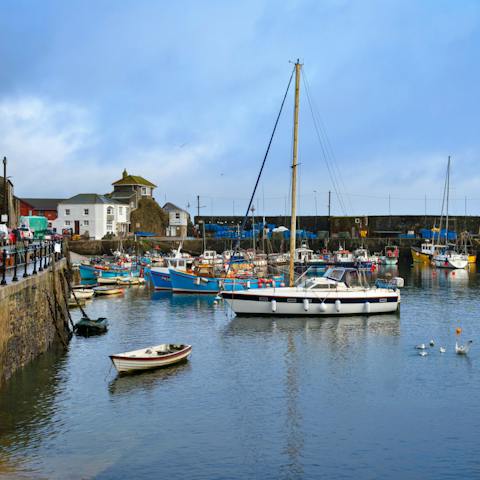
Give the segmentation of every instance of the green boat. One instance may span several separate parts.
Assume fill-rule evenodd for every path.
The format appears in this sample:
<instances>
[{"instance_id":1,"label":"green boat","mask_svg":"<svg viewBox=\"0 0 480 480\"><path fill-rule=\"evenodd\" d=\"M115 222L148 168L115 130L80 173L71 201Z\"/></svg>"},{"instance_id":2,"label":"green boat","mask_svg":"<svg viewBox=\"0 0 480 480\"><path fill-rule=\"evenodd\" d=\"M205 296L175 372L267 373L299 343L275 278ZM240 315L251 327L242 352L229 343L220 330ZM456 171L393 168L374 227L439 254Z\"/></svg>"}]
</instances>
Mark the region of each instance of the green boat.
<instances>
[{"instance_id":1,"label":"green boat","mask_svg":"<svg viewBox=\"0 0 480 480\"><path fill-rule=\"evenodd\" d=\"M99 317L98 319L90 319L86 317L82 317L80 321L76 323L74 329L76 333L83 335L93 335L103 333L108 330L108 322L107 318L103 317Z\"/></svg>"}]
</instances>

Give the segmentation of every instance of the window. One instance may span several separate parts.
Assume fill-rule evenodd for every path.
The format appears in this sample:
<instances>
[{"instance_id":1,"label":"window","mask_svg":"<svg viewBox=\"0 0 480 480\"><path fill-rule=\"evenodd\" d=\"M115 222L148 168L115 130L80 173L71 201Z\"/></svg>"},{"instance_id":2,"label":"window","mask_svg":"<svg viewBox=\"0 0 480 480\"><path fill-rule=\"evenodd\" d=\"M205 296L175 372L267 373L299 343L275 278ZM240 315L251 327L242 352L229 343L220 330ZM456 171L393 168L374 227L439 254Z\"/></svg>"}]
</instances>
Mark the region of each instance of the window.
<instances>
[{"instance_id":1,"label":"window","mask_svg":"<svg viewBox=\"0 0 480 480\"><path fill-rule=\"evenodd\" d=\"M112 215L113 213L113 209L112 207L108 207L107 210L107 215Z\"/></svg>"},{"instance_id":2,"label":"window","mask_svg":"<svg viewBox=\"0 0 480 480\"><path fill-rule=\"evenodd\" d=\"M89 221L88 220L84 220L83 224L84 226L88 226L89 225Z\"/></svg>"},{"instance_id":3,"label":"window","mask_svg":"<svg viewBox=\"0 0 480 480\"><path fill-rule=\"evenodd\" d=\"M147 189L146 187L142 187L141 191L142 193L142 195L147 195Z\"/></svg>"},{"instance_id":4,"label":"window","mask_svg":"<svg viewBox=\"0 0 480 480\"><path fill-rule=\"evenodd\" d=\"M84 215L89 215L89 209L84 209Z\"/></svg>"},{"instance_id":5,"label":"window","mask_svg":"<svg viewBox=\"0 0 480 480\"><path fill-rule=\"evenodd\" d=\"M175 217L176 219L180 219L180 213L175 213Z\"/></svg>"},{"instance_id":6,"label":"window","mask_svg":"<svg viewBox=\"0 0 480 480\"><path fill-rule=\"evenodd\" d=\"M70 209L66 209L65 211L65 215L67 216L70 215Z\"/></svg>"},{"instance_id":7,"label":"window","mask_svg":"<svg viewBox=\"0 0 480 480\"><path fill-rule=\"evenodd\" d=\"M71 224L71 223L68 219L66 222L65 220L65 225L68 226L72 225Z\"/></svg>"},{"instance_id":8,"label":"window","mask_svg":"<svg viewBox=\"0 0 480 480\"><path fill-rule=\"evenodd\" d=\"M119 214L122 215L123 213L123 207L120 206L119 209Z\"/></svg>"},{"instance_id":9,"label":"window","mask_svg":"<svg viewBox=\"0 0 480 480\"><path fill-rule=\"evenodd\" d=\"M113 230L113 225L110 221L110 223L107 223L106 228L108 232L112 232Z\"/></svg>"}]
</instances>

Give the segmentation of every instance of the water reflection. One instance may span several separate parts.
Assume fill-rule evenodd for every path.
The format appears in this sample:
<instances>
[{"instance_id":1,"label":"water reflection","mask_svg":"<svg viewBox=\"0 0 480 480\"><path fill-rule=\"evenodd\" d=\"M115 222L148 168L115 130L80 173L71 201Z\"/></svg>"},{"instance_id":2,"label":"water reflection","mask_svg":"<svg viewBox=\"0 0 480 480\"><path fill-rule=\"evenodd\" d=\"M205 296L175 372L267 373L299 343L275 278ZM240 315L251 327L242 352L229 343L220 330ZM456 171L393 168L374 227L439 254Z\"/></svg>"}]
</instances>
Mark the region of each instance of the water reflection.
<instances>
[{"instance_id":1,"label":"water reflection","mask_svg":"<svg viewBox=\"0 0 480 480\"><path fill-rule=\"evenodd\" d=\"M43 439L43 431L48 428L52 432L56 427L52 425L55 409L55 398L63 387L62 372L65 367L66 355L64 350L55 346L22 369L18 370L1 390L0 401L0 433L2 449L0 449L0 474L3 469L9 471L11 465L21 465L25 458L23 452L25 448L34 449L39 446ZM2 455L3 448L11 453L9 458Z\"/></svg>"},{"instance_id":2,"label":"water reflection","mask_svg":"<svg viewBox=\"0 0 480 480\"><path fill-rule=\"evenodd\" d=\"M109 383L108 390L111 395L122 396L134 392L136 393L154 390L160 382L164 383L183 373L187 372L190 368L190 363L186 361L181 363L167 367L124 375L118 375Z\"/></svg>"}]
</instances>

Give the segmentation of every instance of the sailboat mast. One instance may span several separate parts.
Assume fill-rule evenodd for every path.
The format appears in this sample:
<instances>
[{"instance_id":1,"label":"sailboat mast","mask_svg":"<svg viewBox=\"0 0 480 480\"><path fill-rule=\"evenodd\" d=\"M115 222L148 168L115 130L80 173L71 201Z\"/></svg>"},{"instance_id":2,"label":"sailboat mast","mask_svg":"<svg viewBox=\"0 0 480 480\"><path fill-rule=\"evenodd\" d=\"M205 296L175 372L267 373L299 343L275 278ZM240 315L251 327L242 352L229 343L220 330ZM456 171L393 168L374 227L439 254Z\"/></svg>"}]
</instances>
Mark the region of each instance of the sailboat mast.
<instances>
[{"instance_id":1,"label":"sailboat mast","mask_svg":"<svg viewBox=\"0 0 480 480\"><path fill-rule=\"evenodd\" d=\"M290 246L289 282L290 287L294 286L295 281L294 274L294 267L296 243L296 187L297 165L298 137L299 100L300 90L300 79L301 65L298 59L295 65L295 92L294 115L293 147L292 164L292 172L291 211Z\"/></svg>"},{"instance_id":2,"label":"sailboat mast","mask_svg":"<svg viewBox=\"0 0 480 480\"><path fill-rule=\"evenodd\" d=\"M447 182L446 203L446 233L445 244L447 247L448 243L448 238L449 218L449 194L450 174L450 156L448 156L447 171Z\"/></svg>"}]
</instances>

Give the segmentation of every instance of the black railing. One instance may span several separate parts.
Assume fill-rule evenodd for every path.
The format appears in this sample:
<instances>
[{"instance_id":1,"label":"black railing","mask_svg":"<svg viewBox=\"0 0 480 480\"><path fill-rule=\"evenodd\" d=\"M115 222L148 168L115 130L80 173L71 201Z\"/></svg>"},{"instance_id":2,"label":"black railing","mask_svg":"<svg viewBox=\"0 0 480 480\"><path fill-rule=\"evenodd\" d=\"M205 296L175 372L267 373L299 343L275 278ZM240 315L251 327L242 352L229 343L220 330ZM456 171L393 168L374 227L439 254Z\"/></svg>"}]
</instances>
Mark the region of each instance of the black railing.
<instances>
[{"instance_id":1,"label":"black railing","mask_svg":"<svg viewBox=\"0 0 480 480\"><path fill-rule=\"evenodd\" d=\"M0 286L4 286L9 283L18 281L20 275L25 278L43 271L49 267L54 261L58 261L64 257L64 245L63 241L56 241L50 240L30 243L18 241L15 245L9 245L0 247Z\"/></svg>"}]
</instances>

